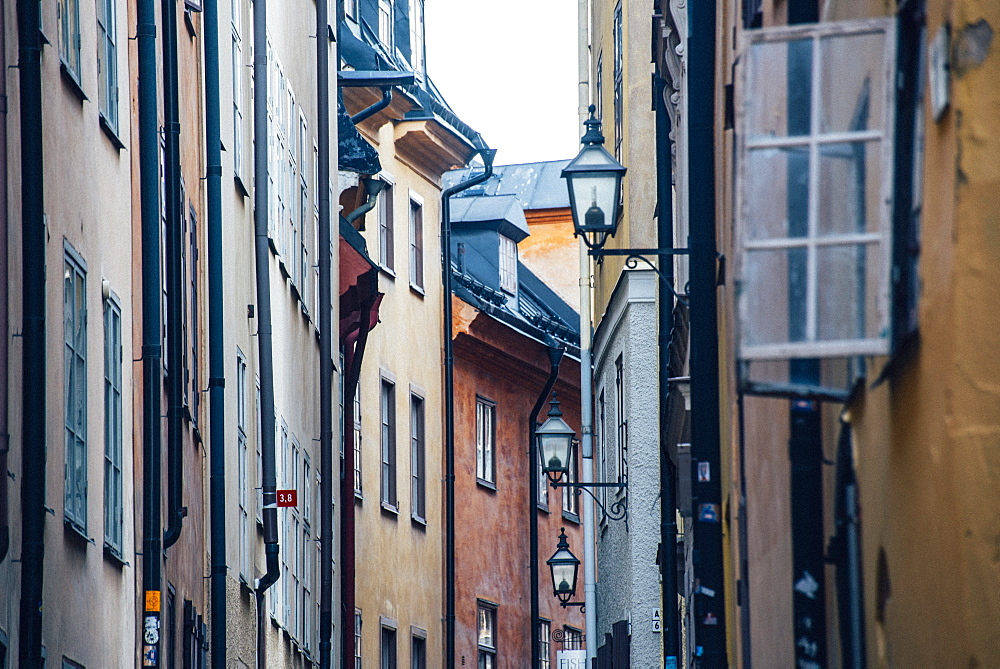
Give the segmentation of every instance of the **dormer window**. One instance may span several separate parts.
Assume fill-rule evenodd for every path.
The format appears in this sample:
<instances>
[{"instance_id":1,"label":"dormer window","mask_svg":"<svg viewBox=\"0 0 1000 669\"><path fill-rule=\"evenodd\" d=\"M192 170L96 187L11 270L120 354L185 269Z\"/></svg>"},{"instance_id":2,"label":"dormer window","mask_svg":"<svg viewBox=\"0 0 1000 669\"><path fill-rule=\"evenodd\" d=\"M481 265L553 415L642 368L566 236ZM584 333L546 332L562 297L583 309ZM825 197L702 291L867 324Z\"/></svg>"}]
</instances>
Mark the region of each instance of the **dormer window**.
<instances>
[{"instance_id":1,"label":"dormer window","mask_svg":"<svg viewBox=\"0 0 1000 669\"><path fill-rule=\"evenodd\" d=\"M393 39L393 0L378 0L378 21L379 39L391 54L393 51L394 40Z\"/></svg>"},{"instance_id":2,"label":"dormer window","mask_svg":"<svg viewBox=\"0 0 1000 669\"><path fill-rule=\"evenodd\" d=\"M499 264L500 286L502 290L512 294L516 292L517 280L517 244L507 236L499 235Z\"/></svg>"},{"instance_id":3,"label":"dormer window","mask_svg":"<svg viewBox=\"0 0 1000 669\"><path fill-rule=\"evenodd\" d=\"M415 73L418 77L422 77L424 68L424 31L423 8L424 0L409 0L410 4L410 12L409 16L410 34L411 64Z\"/></svg>"}]
</instances>

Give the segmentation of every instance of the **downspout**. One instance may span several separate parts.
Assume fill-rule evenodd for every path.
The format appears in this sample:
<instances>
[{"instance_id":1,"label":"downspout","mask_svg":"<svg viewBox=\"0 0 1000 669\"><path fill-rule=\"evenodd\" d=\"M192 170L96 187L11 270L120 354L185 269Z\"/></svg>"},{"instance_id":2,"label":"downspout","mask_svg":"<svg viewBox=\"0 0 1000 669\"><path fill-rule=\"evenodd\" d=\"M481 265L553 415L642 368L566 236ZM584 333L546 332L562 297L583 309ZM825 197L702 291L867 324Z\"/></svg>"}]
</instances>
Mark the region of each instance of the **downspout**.
<instances>
[{"instance_id":1,"label":"downspout","mask_svg":"<svg viewBox=\"0 0 1000 669\"><path fill-rule=\"evenodd\" d=\"M160 629L161 543L161 340L159 154L157 117L158 107L156 49L155 0L139 0L137 14L139 134L141 232L143 405L143 589L146 593L142 629ZM144 638L142 656L153 656L153 666L159 666L160 647L158 634Z\"/></svg>"},{"instance_id":2,"label":"downspout","mask_svg":"<svg viewBox=\"0 0 1000 669\"><path fill-rule=\"evenodd\" d=\"M225 444L225 389L223 255L223 216L221 198L221 141L218 0L204 0L205 130L207 208L209 381L210 507L210 538L211 560L210 607L212 668L225 669L227 652L227 619L226 600L227 594Z\"/></svg>"},{"instance_id":3,"label":"downspout","mask_svg":"<svg viewBox=\"0 0 1000 669\"><path fill-rule=\"evenodd\" d=\"M182 509L183 469L182 421L184 416L182 359L183 355L183 289L181 259L181 249L184 243L180 222L183 204L180 200L180 139L177 40L176 0L161 0L162 23L162 68L164 99L165 158L164 162L167 266L166 275L168 289L167 306L167 420L167 527L163 539L163 550L170 548L179 539L184 513Z\"/></svg>"},{"instance_id":4,"label":"downspout","mask_svg":"<svg viewBox=\"0 0 1000 669\"><path fill-rule=\"evenodd\" d=\"M18 0L19 97L22 240L23 279L22 284L22 445L21 510L22 535L21 558L21 592L19 617L19 665L23 667L41 667L43 561L44 557L46 408L46 383L29 383L28 379L46 379L45 294L45 240L43 175L41 68L41 38L37 0Z\"/></svg>"},{"instance_id":5,"label":"downspout","mask_svg":"<svg viewBox=\"0 0 1000 669\"><path fill-rule=\"evenodd\" d=\"M257 660L258 667L266 667L265 623L262 613L264 593L280 578L277 515L274 388L273 383L272 334L269 268L267 163L268 159L267 94L268 90L266 52L266 22L267 0L255 0L253 16L253 41L255 45L253 62L254 82L253 106L254 116L254 168L255 172L254 207L256 291L258 319L258 351L261 392L262 496L263 536L265 547L266 573L257 581L255 589L258 609L257 642L258 653Z\"/></svg>"},{"instance_id":6,"label":"downspout","mask_svg":"<svg viewBox=\"0 0 1000 669\"><path fill-rule=\"evenodd\" d=\"M392 87L382 87L382 98L377 102L362 110L350 118L352 123L356 125L389 106L392 99Z\"/></svg>"},{"instance_id":7,"label":"downspout","mask_svg":"<svg viewBox=\"0 0 1000 669\"><path fill-rule=\"evenodd\" d=\"M485 168L484 172L444 190L441 196L442 224L441 228L443 291L443 318L445 382L444 410L445 426L445 490L446 590L446 609L445 620L446 634L445 667L455 667L455 637L456 631L455 608L455 442L454 401L454 371L452 303L451 238L450 198L457 193L486 181L493 174L493 163L496 151L485 146L480 138L478 152L484 162Z\"/></svg>"},{"instance_id":8,"label":"downspout","mask_svg":"<svg viewBox=\"0 0 1000 669\"><path fill-rule=\"evenodd\" d=\"M580 338L581 440L582 460L581 475L583 481L594 481L593 436L593 388L591 286L591 264L586 245L581 238L579 242L580 290ZM596 563L595 515L594 498L585 494L582 499L583 507L584 556L584 603L587 667L593 666L596 659L597 640ZM589 69L589 0L578 0L578 101L579 127L583 127L589 116L590 92Z\"/></svg>"},{"instance_id":9,"label":"downspout","mask_svg":"<svg viewBox=\"0 0 1000 669\"><path fill-rule=\"evenodd\" d=\"M661 283L657 300L660 445L660 571L662 592L663 654L665 667L676 667L680 657L680 624L677 597L676 544L677 535L676 510L676 488L677 472L669 452L674 445L668 442L670 432L668 407L670 394L670 347L673 324L674 299L671 292L663 289ZM656 63L655 91L655 137L657 180L657 227L658 247L660 251L673 250L672 187L672 161L670 139L670 122L665 97L667 81L659 75L660 62ZM660 270L668 285L674 285L674 262L672 256L660 256Z\"/></svg>"},{"instance_id":10,"label":"downspout","mask_svg":"<svg viewBox=\"0 0 1000 669\"><path fill-rule=\"evenodd\" d=\"M371 313L376 303L377 296L360 308L359 331L345 335L343 430L345 439L343 467L341 479L341 552L342 556L341 579L341 667L355 666L355 618L356 600L355 596L356 562L354 462L354 401L371 322Z\"/></svg>"},{"instance_id":11,"label":"downspout","mask_svg":"<svg viewBox=\"0 0 1000 669\"><path fill-rule=\"evenodd\" d=\"M9 498L8 475L9 434L8 413L9 348L9 318L8 235L7 195L8 181L7 134L6 35L5 18L6 2L0 0L0 225L2 229L0 233L0 562L4 561L9 549Z\"/></svg>"},{"instance_id":12,"label":"downspout","mask_svg":"<svg viewBox=\"0 0 1000 669\"><path fill-rule=\"evenodd\" d=\"M541 647L538 629L539 616L538 531L538 489L540 466L538 460L535 435L538 415L547 400L558 377L560 365L565 349L556 345L555 341L548 337L546 343L550 366L549 376L528 417L528 465L527 469L529 480L529 543L530 607L531 669L540 669Z\"/></svg>"},{"instance_id":13,"label":"downspout","mask_svg":"<svg viewBox=\"0 0 1000 669\"><path fill-rule=\"evenodd\" d=\"M689 241L690 255L690 297L691 455L693 462L706 463L710 473L708 481L692 479L692 496L696 508L706 508L705 521L695 514L694 551L699 557L695 575L701 586L694 602L696 614L695 643L704 649L699 666L708 669L728 667L724 557L722 518L720 395L717 289L717 264L715 166L715 108L716 4L711 2L688 3L688 147L689 177L686 181L691 208Z\"/></svg>"},{"instance_id":14,"label":"downspout","mask_svg":"<svg viewBox=\"0 0 1000 669\"><path fill-rule=\"evenodd\" d=\"M329 39L327 38L329 21L329 3L322 1L316 3L317 69L317 149L318 219L319 311L320 459L320 542L321 575L319 641L320 668L329 669L332 665L333 542L333 489L334 485L333 462L333 415L332 400L334 337L332 314L332 244L330 182Z\"/></svg>"}]
</instances>

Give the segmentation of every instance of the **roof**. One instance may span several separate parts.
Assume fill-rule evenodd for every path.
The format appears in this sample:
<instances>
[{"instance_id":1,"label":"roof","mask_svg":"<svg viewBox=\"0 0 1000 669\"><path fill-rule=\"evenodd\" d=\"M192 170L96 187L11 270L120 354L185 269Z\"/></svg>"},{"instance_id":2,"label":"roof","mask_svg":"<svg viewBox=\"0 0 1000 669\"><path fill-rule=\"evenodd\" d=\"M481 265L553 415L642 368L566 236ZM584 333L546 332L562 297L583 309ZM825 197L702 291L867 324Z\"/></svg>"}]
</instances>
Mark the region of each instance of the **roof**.
<instances>
[{"instance_id":1,"label":"roof","mask_svg":"<svg viewBox=\"0 0 1000 669\"><path fill-rule=\"evenodd\" d=\"M517 242L522 240L530 234L521 203L515 195L501 195L499 196L484 196L464 198L454 197L451 201L451 221L455 224L489 224L496 223L501 233Z\"/></svg>"},{"instance_id":2,"label":"roof","mask_svg":"<svg viewBox=\"0 0 1000 669\"><path fill-rule=\"evenodd\" d=\"M494 174L480 186L469 189L458 194L455 199L485 195L516 195L526 210L563 208L569 207L569 198L565 182L561 177L561 172L571 160L564 160L528 163L494 167ZM446 188L468 178L470 167L446 172L442 179L442 185Z\"/></svg>"}]
</instances>

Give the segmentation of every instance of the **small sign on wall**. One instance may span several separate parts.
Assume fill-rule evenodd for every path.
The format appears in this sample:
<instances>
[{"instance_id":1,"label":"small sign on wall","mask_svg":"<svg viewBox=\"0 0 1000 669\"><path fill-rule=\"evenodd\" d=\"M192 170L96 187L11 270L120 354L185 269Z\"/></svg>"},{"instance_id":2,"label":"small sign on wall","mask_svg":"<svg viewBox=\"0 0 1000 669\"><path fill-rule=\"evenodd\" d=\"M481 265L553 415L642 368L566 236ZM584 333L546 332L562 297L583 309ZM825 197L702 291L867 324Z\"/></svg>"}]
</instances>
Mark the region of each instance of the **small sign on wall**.
<instances>
[{"instance_id":1,"label":"small sign on wall","mask_svg":"<svg viewBox=\"0 0 1000 669\"><path fill-rule=\"evenodd\" d=\"M576 649L572 650L557 650L556 655L557 662L556 669L587 669L586 651L582 649Z\"/></svg>"},{"instance_id":2,"label":"small sign on wall","mask_svg":"<svg viewBox=\"0 0 1000 669\"><path fill-rule=\"evenodd\" d=\"M287 490L277 490L277 507L297 507L297 490L293 489L289 489Z\"/></svg>"}]
</instances>

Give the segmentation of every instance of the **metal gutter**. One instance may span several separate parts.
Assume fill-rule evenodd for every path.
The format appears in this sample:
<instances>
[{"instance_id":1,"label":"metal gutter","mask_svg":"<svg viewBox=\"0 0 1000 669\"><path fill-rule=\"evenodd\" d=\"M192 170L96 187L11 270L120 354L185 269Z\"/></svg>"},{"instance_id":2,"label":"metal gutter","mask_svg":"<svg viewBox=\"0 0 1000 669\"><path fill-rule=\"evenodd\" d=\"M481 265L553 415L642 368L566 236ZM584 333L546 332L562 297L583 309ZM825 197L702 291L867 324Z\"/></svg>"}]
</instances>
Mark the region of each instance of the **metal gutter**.
<instances>
[{"instance_id":1,"label":"metal gutter","mask_svg":"<svg viewBox=\"0 0 1000 669\"><path fill-rule=\"evenodd\" d=\"M8 386L9 372L9 287L8 264L9 223L8 212L7 108L7 67L6 50L5 0L0 0L0 160L0 227L0 322L0 396L0 563L8 555L10 536L8 465L9 445L10 441L8 412L9 408Z\"/></svg>"}]
</instances>

